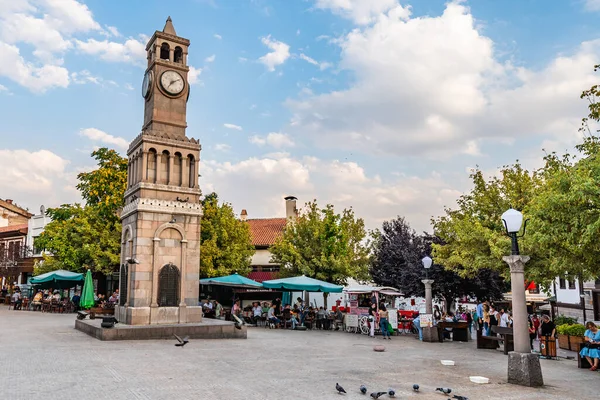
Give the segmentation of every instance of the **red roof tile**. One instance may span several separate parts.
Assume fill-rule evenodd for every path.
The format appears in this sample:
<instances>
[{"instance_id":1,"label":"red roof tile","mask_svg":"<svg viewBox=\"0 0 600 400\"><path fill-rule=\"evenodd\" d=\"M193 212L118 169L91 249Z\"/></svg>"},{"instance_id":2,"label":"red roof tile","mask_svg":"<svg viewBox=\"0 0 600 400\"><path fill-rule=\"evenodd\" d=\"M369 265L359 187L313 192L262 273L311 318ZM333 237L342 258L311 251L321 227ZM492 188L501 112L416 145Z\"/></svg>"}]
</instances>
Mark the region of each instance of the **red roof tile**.
<instances>
[{"instance_id":1,"label":"red roof tile","mask_svg":"<svg viewBox=\"0 0 600 400\"><path fill-rule=\"evenodd\" d=\"M250 219L246 221L248 222L252 239L252 245L257 246L269 246L273 245L278 237L283 233L286 223L286 218L269 218L267 219Z\"/></svg>"},{"instance_id":2,"label":"red roof tile","mask_svg":"<svg viewBox=\"0 0 600 400\"><path fill-rule=\"evenodd\" d=\"M264 281L268 280L277 279L278 276L278 272L274 272L258 271L256 272L250 272L248 276L248 278L261 283Z\"/></svg>"},{"instance_id":3,"label":"red roof tile","mask_svg":"<svg viewBox=\"0 0 600 400\"><path fill-rule=\"evenodd\" d=\"M18 232L23 230L25 231L21 233L27 233L28 225L29 224L20 224L16 225L12 225L4 227L0 227L0 233L11 232Z\"/></svg>"}]
</instances>

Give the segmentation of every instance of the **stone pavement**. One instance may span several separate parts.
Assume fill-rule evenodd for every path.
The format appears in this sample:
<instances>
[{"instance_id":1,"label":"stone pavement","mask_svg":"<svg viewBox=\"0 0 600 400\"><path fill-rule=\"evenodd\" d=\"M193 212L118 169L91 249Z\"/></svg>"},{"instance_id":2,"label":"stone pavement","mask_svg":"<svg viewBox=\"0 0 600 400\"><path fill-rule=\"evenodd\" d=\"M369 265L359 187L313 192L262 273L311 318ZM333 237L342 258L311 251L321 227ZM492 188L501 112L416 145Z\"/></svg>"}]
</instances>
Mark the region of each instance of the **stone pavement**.
<instances>
[{"instance_id":1,"label":"stone pavement","mask_svg":"<svg viewBox=\"0 0 600 400\"><path fill-rule=\"evenodd\" d=\"M541 360L546 386L540 390L506 384L507 358L499 351L475 349L475 343L422 343L409 336L393 337L391 341L340 332L270 330L262 328L249 328L247 340L193 340L183 348L174 347L175 340L101 342L73 329L76 316L23 311L8 311L5 306L0 306L0 355L1 359L0 388L3 397L11 400L40 398L65 400L72 399L227 399L368 399L357 390L362 383L371 391L396 389L397 398L444 400L448 397L434 392L435 387L451 387L454 393L473 399L598 399L600 391L600 373L577 369L576 360ZM491 379L490 385L472 384L467 377L480 374ZM337 381L350 393L342 397L336 394L334 388ZM384 344L387 350L381 354L372 350L373 344ZM456 360L454 367L441 366L440 359ZM421 385L421 393L412 393L412 383Z\"/></svg>"}]
</instances>

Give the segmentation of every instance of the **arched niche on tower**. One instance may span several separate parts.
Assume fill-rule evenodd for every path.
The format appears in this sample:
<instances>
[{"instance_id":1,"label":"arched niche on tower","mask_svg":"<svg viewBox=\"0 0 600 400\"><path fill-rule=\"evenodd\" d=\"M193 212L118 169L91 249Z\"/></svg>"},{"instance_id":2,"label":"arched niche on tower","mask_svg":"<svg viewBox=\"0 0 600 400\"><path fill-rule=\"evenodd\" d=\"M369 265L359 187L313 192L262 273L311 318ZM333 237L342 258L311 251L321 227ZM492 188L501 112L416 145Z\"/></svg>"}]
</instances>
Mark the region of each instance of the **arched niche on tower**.
<instances>
[{"instance_id":1,"label":"arched niche on tower","mask_svg":"<svg viewBox=\"0 0 600 400\"><path fill-rule=\"evenodd\" d=\"M146 173L146 180L149 182L154 183L156 182L157 164L157 153L156 149L152 148L148 150Z\"/></svg>"},{"instance_id":2,"label":"arched niche on tower","mask_svg":"<svg viewBox=\"0 0 600 400\"><path fill-rule=\"evenodd\" d=\"M176 46L174 50L174 62L179 63L184 63L183 56L183 50L180 46Z\"/></svg>"},{"instance_id":3,"label":"arched niche on tower","mask_svg":"<svg viewBox=\"0 0 600 400\"><path fill-rule=\"evenodd\" d=\"M190 189L195 187L196 177L197 172L196 169L196 161L194 155L190 154L187 156L188 166L188 172L189 176L188 179Z\"/></svg>"},{"instance_id":4,"label":"arched niche on tower","mask_svg":"<svg viewBox=\"0 0 600 400\"><path fill-rule=\"evenodd\" d=\"M170 60L170 47L168 43L164 42L161 44L160 51L160 59L165 60Z\"/></svg>"},{"instance_id":5,"label":"arched niche on tower","mask_svg":"<svg viewBox=\"0 0 600 400\"><path fill-rule=\"evenodd\" d=\"M172 180L171 181L173 185L180 186L182 185L182 179L183 163L182 154L178 152L174 153L173 172Z\"/></svg>"},{"instance_id":6,"label":"arched niche on tower","mask_svg":"<svg viewBox=\"0 0 600 400\"><path fill-rule=\"evenodd\" d=\"M168 150L164 150L160 156L160 162L158 166L159 170L158 178L157 183L162 184L168 184L169 180L170 168L169 162L170 154Z\"/></svg>"}]
</instances>

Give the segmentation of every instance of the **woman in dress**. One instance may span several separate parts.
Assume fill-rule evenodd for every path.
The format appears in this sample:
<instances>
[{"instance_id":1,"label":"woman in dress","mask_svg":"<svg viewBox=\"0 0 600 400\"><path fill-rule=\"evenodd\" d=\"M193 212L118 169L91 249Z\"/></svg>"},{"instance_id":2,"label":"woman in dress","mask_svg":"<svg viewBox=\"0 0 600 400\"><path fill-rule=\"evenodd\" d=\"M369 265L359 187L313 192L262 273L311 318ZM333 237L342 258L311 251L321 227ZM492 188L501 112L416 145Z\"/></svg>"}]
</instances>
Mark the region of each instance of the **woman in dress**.
<instances>
[{"instance_id":1,"label":"woman in dress","mask_svg":"<svg viewBox=\"0 0 600 400\"><path fill-rule=\"evenodd\" d=\"M530 315L528 319L528 327L530 342L531 350L533 350L534 349L533 342L537 335L537 333L532 316Z\"/></svg>"},{"instance_id":2,"label":"woman in dress","mask_svg":"<svg viewBox=\"0 0 600 400\"><path fill-rule=\"evenodd\" d=\"M584 335L586 346L581 350L580 355L586 358L592 367L590 369L591 371L595 371L598 369L600 357L600 331L594 323L590 321L585 324L587 329Z\"/></svg>"}]
</instances>

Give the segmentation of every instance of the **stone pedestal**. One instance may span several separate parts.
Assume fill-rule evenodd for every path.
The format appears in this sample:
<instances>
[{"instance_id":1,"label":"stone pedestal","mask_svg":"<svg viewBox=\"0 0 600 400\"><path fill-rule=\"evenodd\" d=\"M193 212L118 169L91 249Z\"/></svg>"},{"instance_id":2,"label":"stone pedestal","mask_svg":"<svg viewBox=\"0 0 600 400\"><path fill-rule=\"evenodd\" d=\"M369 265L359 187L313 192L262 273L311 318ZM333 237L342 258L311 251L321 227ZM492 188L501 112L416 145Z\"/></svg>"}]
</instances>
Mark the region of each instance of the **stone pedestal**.
<instances>
[{"instance_id":1,"label":"stone pedestal","mask_svg":"<svg viewBox=\"0 0 600 400\"><path fill-rule=\"evenodd\" d=\"M423 341L426 342L439 342L438 328L434 327L424 327L422 328L423 332Z\"/></svg>"},{"instance_id":2,"label":"stone pedestal","mask_svg":"<svg viewBox=\"0 0 600 400\"><path fill-rule=\"evenodd\" d=\"M543 379L541 367L538 356L534 354L530 353L509 352L508 357L508 382L514 384L532 387L536 387L543 386Z\"/></svg>"}]
</instances>

